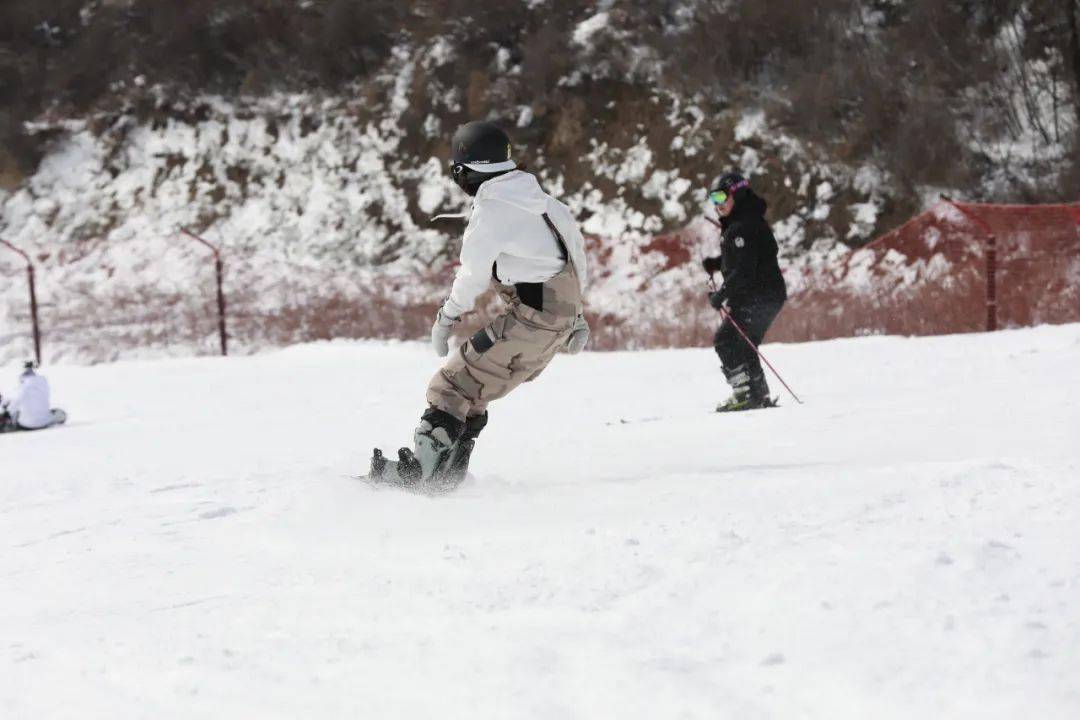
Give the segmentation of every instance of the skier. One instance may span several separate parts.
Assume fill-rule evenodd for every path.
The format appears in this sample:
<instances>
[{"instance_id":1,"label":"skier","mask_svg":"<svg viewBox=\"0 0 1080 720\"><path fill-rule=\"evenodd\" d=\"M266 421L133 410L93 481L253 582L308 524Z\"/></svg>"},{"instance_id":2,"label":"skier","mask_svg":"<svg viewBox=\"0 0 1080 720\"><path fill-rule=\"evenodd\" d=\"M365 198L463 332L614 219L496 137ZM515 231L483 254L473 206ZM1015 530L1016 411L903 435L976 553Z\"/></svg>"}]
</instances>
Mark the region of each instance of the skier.
<instances>
[{"instance_id":1,"label":"skier","mask_svg":"<svg viewBox=\"0 0 1080 720\"><path fill-rule=\"evenodd\" d=\"M768 204L751 189L748 181L741 174L730 172L721 177L709 196L717 211L723 229L721 256L703 259L704 270L711 276L718 271L722 272L723 282L720 288L709 294L709 302L717 311L726 308L727 315L715 335L714 346L734 395L717 406L717 412L744 410L772 406L768 385L757 353L738 332L733 322L743 329L755 346L759 345L786 300L786 286L777 262L777 243L768 223L763 219Z\"/></svg>"},{"instance_id":2,"label":"skier","mask_svg":"<svg viewBox=\"0 0 1080 720\"><path fill-rule=\"evenodd\" d=\"M578 353L588 341L589 329L583 315L582 296L586 280L585 242L568 207L542 191L537 179L512 160L509 135L492 122L470 122L460 127L453 137L451 171L455 183L474 199L460 254L460 265L450 293L438 311L431 333L432 346L441 358L449 354L449 337L463 315L473 310L477 298L492 285L506 304L505 311L459 347L432 379L427 390L428 407L414 433L415 450L400 448L397 462L387 460L377 448L373 454L370 478L410 485L422 483L452 487L463 481L477 437L488 422L487 404L537 377L560 349Z\"/></svg>"},{"instance_id":3,"label":"skier","mask_svg":"<svg viewBox=\"0 0 1080 720\"><path fill-rule=\"evenodd\" d=\"M45 428L66 421L66 416L61 409L50 409L50 390L48 382L44 376L34 373L34 361L27 361L19 379L19 387L14 396L0 400L0 432L19 430L32 430Z\"/></svg>"}]
</instances>

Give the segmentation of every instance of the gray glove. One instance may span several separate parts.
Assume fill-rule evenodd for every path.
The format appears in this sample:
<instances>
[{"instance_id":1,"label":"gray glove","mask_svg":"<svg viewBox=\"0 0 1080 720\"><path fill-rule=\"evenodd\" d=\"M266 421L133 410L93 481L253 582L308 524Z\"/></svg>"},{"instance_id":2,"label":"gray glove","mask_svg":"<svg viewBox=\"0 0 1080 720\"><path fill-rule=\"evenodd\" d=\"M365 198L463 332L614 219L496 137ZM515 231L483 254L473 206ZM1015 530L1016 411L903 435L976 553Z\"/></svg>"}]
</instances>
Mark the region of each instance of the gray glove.
<instances>
[{"instance_id":1,"label":"gray glove","mask_svg":"<svg viewBox=\"0 0 1080 720\"><path fill-rule=\"evenodd\" d=\"M448 355L449 349L448 341L454 326L461 319L451 317L446 314L441 306L431 330L431 343L436 353L440 357L444 357Z\"/></svg>"},{"instance_id":2,"label":"gray glove","mask_svg":"<svg viewBox=\"0 0 1080 720\"><path fill-rule=\"evenodd\" d=\"M582 350L586 345L590 336L590 329L583 315L579 314L576 319L572 330L566 344L566 349L569 354L576 354Z\"/></svg>"}]
</instances>

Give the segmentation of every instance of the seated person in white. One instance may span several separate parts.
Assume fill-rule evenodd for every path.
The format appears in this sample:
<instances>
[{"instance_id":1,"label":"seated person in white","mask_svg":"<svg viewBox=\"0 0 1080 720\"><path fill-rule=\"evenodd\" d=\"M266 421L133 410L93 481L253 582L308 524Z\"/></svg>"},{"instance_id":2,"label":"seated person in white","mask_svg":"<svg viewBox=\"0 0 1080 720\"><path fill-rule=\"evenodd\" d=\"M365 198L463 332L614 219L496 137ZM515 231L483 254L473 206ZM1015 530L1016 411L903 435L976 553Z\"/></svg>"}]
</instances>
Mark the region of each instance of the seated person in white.
<instances>
[{"instance_id":1,"label":"seated person in white","mask_svg":"<svg viewBox=\"0 0 1080 720\"><path fill-rule=\"evenodd\" d=\"M45 377L34 373L33 362L27 362L19 380L19 386L14 396L10 398L4 398L0 406L0 425L4 424L2 420L6 414L7 424L19 429L33 430L53 425L56 420L50 406L50 392L49 385Z\"/></svg>"}]
</instances>

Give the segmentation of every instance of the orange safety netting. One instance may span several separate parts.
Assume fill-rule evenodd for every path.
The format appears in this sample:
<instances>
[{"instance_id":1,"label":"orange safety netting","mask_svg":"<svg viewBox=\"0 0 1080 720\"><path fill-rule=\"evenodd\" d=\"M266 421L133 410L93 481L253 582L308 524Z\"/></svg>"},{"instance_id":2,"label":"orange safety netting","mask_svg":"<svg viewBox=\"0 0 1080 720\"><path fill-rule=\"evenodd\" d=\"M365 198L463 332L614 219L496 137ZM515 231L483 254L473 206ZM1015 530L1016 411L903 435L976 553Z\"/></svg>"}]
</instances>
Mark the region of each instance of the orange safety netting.
<instances>
[{"instance_id":1,"label":"orange safety netting","mask_svg":"<svg viewBox=\"0 0 1080 720\"><path fill-rule=\"evenodd\" d=\"M997 328L1080 321L1080 203L1053 205L998 205L942 202L864 247L847 255L841 263L808 269L770 335L770 340L803 340L877 333L924 335L987 330L989 315L996 315ZM993 291L988 291L988 278L992 279ZM988 306L996 305L996 312L988 312Z\"/></svg>"}]
</instances>

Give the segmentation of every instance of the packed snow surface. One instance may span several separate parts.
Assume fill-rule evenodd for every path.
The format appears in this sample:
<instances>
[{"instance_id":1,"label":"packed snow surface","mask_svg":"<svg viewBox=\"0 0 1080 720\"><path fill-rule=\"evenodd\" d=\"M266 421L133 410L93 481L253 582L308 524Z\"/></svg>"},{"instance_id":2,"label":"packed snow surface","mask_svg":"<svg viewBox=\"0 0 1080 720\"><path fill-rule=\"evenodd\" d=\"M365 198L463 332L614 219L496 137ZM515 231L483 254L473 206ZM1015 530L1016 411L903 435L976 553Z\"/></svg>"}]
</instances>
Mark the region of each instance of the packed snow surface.
<instances>
[{"instance_id":1,"label":"packed snow surface","mask_svg":"<svg viewBox=\"0 0 1080 720\"><path fill-rule=\"evenodd\" d=\"M147 361L47 368L56 400L72 417L63 428L0 437L0 717L35 718L1068 718L1080 712L1080 325L921 339L880 337L764 348L807 404L729 416L710 412L726 392L712 351L691 350L560 356L537 382L496 403L473 460L474 477L453 494L431 497L372 487L349 476L364 470L373 445L392 450L409 439L438 360L425 345L352 342L313 344L244 358Z\"/></svg>"}]
</instances>

